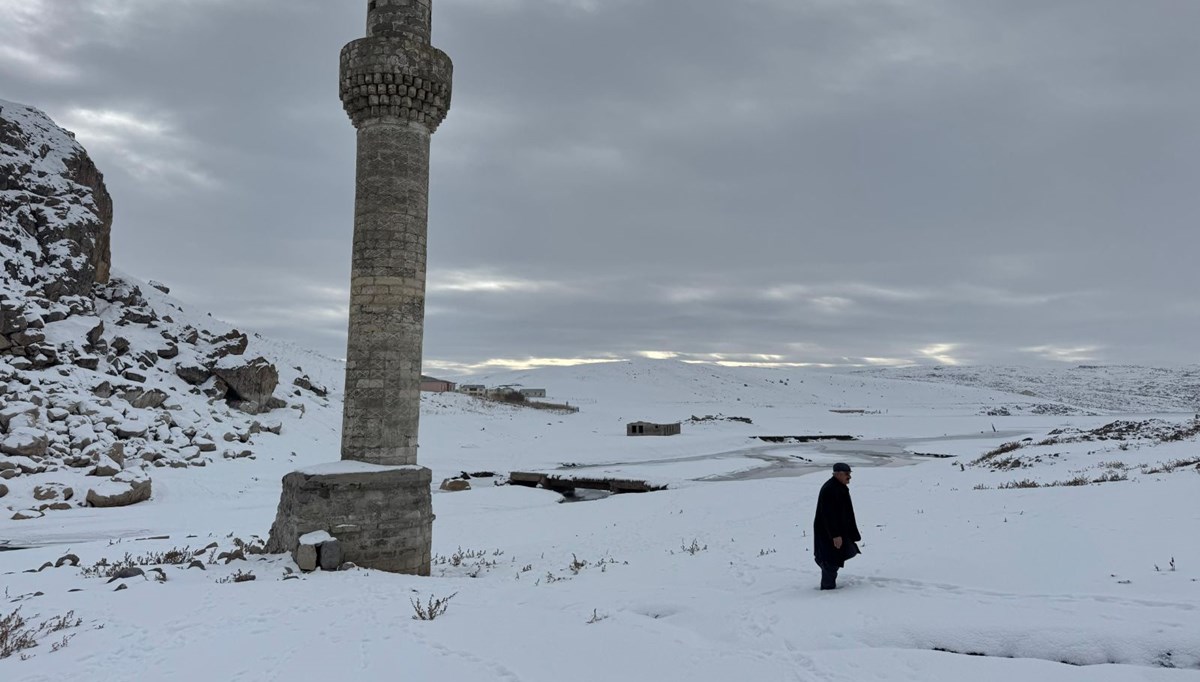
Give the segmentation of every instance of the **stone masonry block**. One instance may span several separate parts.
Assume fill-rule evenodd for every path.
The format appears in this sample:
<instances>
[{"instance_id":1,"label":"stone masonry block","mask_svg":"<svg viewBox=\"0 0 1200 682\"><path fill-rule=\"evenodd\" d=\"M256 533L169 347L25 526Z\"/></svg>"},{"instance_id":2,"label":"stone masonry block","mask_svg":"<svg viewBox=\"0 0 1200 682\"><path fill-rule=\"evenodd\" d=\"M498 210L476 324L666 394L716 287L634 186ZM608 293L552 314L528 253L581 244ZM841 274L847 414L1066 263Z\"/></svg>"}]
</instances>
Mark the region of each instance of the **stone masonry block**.
<instances>
[{"instance_id":1,"label":"stone masonry block","mask_svg":"<svg viewBox=\"0 0 1200 682\"><path fill-rule=\"evenodd\" d=\"M267 545L269 552L296 552L300 535L321 529L336 538L343 554L338 564L348 560L362 567L429 575L428 554L432 535L431 472L425 468L407 467L362 473L324 474L291 473L284 477L280 505Z\"/></svg>"}]
</instances>

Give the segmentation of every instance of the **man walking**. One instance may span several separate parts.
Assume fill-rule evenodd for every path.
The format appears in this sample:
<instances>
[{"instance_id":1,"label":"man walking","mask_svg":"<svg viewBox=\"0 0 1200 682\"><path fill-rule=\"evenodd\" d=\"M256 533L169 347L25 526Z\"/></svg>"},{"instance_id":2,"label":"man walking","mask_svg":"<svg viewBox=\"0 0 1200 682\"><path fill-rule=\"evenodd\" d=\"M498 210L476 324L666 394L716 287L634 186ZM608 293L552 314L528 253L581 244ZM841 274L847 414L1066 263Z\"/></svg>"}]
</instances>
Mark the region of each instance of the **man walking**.
<instances>
[{"instance_id":1,"label":"man walking","mask_svg":"<svg viewBox=\"0 0 1200 682\"><path fill-rule=\"evenodd\" d=\"M838 570L844 566L844 562L860 553L857 542L861 540L848 487L851 477L851 468L846 463L838 463L833 466L833 475L822 487L819 494L814 522L814 560L822 569L820 589L825 590L835 589Z\"/></svg>"}]
</instances>

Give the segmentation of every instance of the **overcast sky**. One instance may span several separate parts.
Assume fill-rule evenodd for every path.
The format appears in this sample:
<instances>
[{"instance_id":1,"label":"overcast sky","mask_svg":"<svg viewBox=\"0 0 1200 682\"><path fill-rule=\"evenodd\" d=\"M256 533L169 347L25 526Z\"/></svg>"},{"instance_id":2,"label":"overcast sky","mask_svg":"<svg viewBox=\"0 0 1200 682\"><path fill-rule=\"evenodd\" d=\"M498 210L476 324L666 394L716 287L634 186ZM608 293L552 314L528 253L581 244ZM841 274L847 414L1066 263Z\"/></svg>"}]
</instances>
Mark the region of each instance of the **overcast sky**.
<instances>
[{"instance_id":1,"label":"overcast sky","mask_svg":"<svg viewBox=\"0 0 1200 682\"><path fill-rule=\"evenodd\" d=\"M455 61L454 105L433 141L425 357L429 371L640 355L743 362L861 364L1193 363L1200 334L1200 39L1200 2L1188 0L435 0L433 41ZM0 0L0 98L36 105L76 134L104 172L117 209L112 241L115 267L132 275L167 282L177 296L225 320L340 357L344 354L353 206L355 134L337 98L338 51L365 31L366 0Z\"/></svg>"}]
</instances>

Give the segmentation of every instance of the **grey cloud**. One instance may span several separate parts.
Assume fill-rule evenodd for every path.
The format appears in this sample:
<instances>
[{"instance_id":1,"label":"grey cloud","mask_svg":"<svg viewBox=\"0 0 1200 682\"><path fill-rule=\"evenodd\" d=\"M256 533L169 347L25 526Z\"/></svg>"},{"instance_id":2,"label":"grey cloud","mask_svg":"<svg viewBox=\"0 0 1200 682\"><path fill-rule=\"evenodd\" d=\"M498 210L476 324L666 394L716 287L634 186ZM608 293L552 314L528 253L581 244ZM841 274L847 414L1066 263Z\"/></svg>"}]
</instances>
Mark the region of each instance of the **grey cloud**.
<instances>
[{"instance_id":1,"label":"grey cloud","mask_svg":"<svg viewBox=\"0 0 1200 682\"><path fill-rule=\"evenodd\" d=\"M431 363L458 368L497 358L623 357L640 351L837 363L875 360L994 362L1192 362L1190 340L1199 331L1193 298L1200 155L1199 6L1167 0L859 1L803 0L611 2L436 0L434 42L456 61L453 111L433 141L427 355ZM0 96L41 106L64 123L104 111L161 126L161 132L103 140L93 129L80 137L106 172L117 201L115 261L130 273L171 282L176 293L227 318L340 355L345 323L334 316L348 279L354 136L336 98L337 50L362 32L365 3L100 0L34 2L41 16L0 27L4 43L38 55L41 71L0 50Z\"/></svg>"}]
</instances>

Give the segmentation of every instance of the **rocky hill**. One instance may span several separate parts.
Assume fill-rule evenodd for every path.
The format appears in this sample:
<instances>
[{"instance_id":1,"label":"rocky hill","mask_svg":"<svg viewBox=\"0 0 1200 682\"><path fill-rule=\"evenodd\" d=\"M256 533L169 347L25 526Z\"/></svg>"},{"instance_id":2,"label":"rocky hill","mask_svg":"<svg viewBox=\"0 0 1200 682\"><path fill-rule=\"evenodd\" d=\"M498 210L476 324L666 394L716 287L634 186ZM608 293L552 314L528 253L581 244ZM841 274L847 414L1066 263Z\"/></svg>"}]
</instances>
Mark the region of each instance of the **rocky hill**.
<instances>
[{"instance_id":1,"label":"rocky hill","mask_svg":"<svg viewBox=\"0 0 1200 682\"><path fill-rule=\"evenodd\" d=\"M59 305L77 312L86 310L93 284L107 284L110 274L109 237L113 218L112 203L101 174L71 133L61 129L37 109L0 100L0 253L4 260L5 277L0 283L0 294L7 298L27 298L50 311ZM4 337L19 333L19 316L10 308L4 313Z\"/></svg>"},{"instance_id":2,"label":"rocky hill","mask_svg":"<svg viewBox=\"0 0 1200 682\"><path fill-rule=\"evenodd\" d=\"M109 248L114 208L100 172L73 136L32 107L0 101L0 252L5 266L0 281L0 501L12 519L26 519L77 506L121 506L143 501L153 495L152 472L157 468L202 467L221 460L255 457L256 444L281 432L285 422L329 405L323 383L336 379L335 362L309 354L322 380L311 379L295 361L306 354L243 333L206 316L189 314L161 283L148 285L112 272Z\"/></svg>"}]
</instances>

